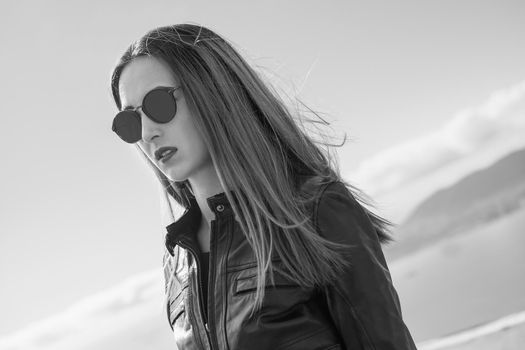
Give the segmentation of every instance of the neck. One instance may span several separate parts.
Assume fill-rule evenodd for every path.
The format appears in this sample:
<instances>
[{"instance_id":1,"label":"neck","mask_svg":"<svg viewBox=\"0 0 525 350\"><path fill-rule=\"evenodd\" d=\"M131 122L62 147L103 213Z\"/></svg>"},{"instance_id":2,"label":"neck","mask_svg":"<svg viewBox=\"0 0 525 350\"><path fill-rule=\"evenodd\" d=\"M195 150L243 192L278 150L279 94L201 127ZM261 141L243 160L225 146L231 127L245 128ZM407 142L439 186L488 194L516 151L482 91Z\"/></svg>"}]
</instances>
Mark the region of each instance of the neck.
<instances>
[{"instance_id":1,"label":"neck","mask_svg":"<svg viewBox=\"0 0 525 350\"><path fill-rule=\"evenodd\" d=\"M215 176L209 176L201 181L194 179L190 179L191 188L202 215L201 225L204 225L204 227L209 227L211 221L215 219L215 214L210 208L206 199L224 191L215 172L214 171Z\"/></svg>"}]
</instances>

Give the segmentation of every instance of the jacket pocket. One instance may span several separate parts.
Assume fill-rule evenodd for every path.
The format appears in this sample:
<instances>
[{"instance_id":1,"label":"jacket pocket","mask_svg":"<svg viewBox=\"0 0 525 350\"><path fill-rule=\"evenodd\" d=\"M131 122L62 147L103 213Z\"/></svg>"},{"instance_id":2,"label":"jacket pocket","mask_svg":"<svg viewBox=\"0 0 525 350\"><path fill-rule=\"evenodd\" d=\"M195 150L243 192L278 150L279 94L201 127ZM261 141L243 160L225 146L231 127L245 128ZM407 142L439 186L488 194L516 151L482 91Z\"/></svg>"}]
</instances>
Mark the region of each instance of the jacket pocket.
<instances>
[{"instance_id":1,"label":"jacket pocket","mask_svg":"<svg viewBox=\"0 0 525 350\"><path fill-rule=\"evenodd\" d=\"M237 295L245 293L251 293L256 291L257 285L257 277L256 273L252 273L248 276L243 276L241 275L236 278L234 282L234 295ZM274 270L274 285L271 284L268 277L265 288L266 291L279 288L279 289L286 288L301 288L298 284L284 276Z\"/></svg>"}]
</instances>

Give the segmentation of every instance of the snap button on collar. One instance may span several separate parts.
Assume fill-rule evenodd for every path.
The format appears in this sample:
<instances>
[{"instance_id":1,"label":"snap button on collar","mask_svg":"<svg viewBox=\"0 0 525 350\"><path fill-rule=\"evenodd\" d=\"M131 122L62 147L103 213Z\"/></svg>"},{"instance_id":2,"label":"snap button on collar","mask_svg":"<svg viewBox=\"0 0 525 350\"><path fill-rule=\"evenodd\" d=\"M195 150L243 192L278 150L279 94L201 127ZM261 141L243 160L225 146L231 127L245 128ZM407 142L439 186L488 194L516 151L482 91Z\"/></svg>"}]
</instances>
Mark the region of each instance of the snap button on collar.
<instances>
[{"instance_id":1,"label":"snap button on collar","mask_svg":"<svg viewBox=\"0 0 525 350\"><path fill-rule=\"evenodd\" d=\"M211 211L217 215L221 217L225 217L233 214L232 208L229 201L226 196L226 192L222 192L207 198L207 203ZM231 190L231 194L235 199L235 193Z\"/></svg>"}]
</instances>

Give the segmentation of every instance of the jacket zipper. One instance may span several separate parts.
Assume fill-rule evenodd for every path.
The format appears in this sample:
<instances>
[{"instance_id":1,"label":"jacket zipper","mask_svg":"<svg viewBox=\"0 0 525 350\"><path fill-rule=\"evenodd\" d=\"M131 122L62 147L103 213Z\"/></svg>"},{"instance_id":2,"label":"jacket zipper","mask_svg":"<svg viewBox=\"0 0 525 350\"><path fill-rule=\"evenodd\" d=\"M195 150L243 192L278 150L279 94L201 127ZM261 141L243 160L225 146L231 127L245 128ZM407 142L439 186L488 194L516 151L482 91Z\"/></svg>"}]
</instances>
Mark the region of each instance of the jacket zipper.
<instances>
[{"instance_id":1,"label":"jacket zipper","mask_svg":"<svg viewBox=\"0 0 525 350\"><path fill-rule=\"evenodd\" d=\"M213 283L210 283L210 281L214 281L215 277L215 271L214 256L213 251L216 250L216 246L217 234L214 229L217 224L217 219L211 221L210 236L211 239L210 244L209 267L208 272L209 270L208 276L207 291L208 299L211 301L208 305L208 310L207 315L209 320L210 313L209 310L210 310L209 306L215 304L214 298L214 294L215 296L213 289L210 294L210 290L212 287ZM214 339L210 335L210 342L212 345L213 350ZM205 324L208 333L210 334L208 326L209 322ZM219 344L217 342L217 348L219 348Z\"/></svg>"},{"instance_id":2,"label":"jacket zipper","mask_svg":"<svg viewBox=\"0 0 525 350\"><path fill-rule=\"evenodd\" d=\"M200 306L200 310L201 318L202 319L204 324L204 328L206 332L208 343L210 349L213 349L212 344L210 337L210 333L207 322L205 322L204 314L203 309L204 309L203 305L202 288L200 259L199 259L198 255L192 247L181 242L180 243L181 246L187 249L192 253L197 264L198 276L199 282L198 301Z\"/></svg>"}]
</instances>

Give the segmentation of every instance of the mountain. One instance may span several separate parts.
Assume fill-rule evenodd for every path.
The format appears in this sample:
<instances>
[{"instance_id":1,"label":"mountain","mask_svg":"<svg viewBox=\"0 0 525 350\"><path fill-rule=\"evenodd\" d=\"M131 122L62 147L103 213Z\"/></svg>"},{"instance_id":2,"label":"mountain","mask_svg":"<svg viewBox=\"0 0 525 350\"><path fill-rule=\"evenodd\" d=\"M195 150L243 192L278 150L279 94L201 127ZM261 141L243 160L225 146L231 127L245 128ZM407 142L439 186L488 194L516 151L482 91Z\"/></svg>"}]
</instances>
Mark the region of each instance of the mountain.
<instances>
[{"instance_id":1,"label":"mountain","mask_svg":"<svg viewBox=\"0 0 525 350\"><path fill-rule=\"evenodd\" d=\"M525 205L525 148L509 154L485 169L479 170L461 179L454 184L436 192L415 208L403 223L396 227L394 236L397 241L383 248L388 259L393 260L450 236L456 235L468 229L491 221L512 212Z\"/></svg>"}]
</instances>

